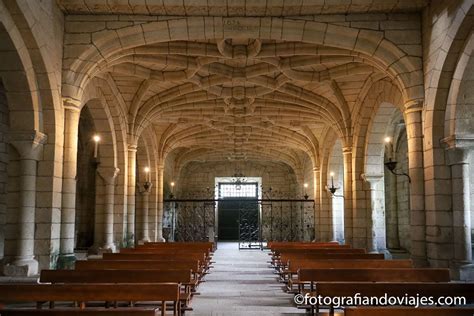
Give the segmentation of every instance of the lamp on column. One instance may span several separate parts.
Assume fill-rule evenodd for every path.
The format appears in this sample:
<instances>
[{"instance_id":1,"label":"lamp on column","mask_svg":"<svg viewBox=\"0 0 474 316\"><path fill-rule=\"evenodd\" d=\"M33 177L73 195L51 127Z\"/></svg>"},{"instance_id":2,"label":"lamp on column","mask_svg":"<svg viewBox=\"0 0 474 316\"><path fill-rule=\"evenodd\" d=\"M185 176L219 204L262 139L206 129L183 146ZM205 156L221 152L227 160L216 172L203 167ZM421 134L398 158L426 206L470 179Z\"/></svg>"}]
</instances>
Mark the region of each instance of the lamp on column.
<instances>
[{"instance_id":1,"label":"lamp on column","mask_svg":"<svg viewBox=\"0 0 474 316\"><path fill-rule=\"evenodd\" d=\"M335 173L331 171L330 173L331 181L331 186L326 186L327 190L329 190L329 191L333 197L344 197L341 195L337 195L335 194L339 187L335 187L334 182L334 177Z\"/></svg>"},{"instance_id":2,"label":"lamp on column","mask_svg":"<svg viewBox=\"0 0 474 316\"><path fill-rule=\"evenodd\" d=\"M173 199L174 197L174 190L175 182L171 182L170 184L171 188L170 199Z\"/></svg>"},{"instance_id":3,"label":"lamp on column","mask_svg":"<svg viewBox=\"0 0 474 316\"><path fill-rule=\"evenodd\" d=\"M393 160L392 159L392 148L390 148L389 155L386 156L388 156L388 160L384 163L385 167L393 174L396 176L406 176L408 179L409 183L411 183L411 178L408 174L404 172L400 173L395 172L395 170L397 166L397 161ZM384 142L389 146L393 145L392 144L392 139L389 137L385 137Z\"/></svg>"},{"instance_id":4,"label":"lamp on column","mask_svg":"<svg viewBox=\"0 0 474 316\"><path fill-rule=\"evenodd\" d=\"M144 187L145 191L149 191L147 190L151 187L150 174L150 169L149 167L145 167L144 170L145 174L145 178Z\"/></svg>"},{"instance_id":5,"label":"lamp on column","mask_svg":"<svg viewBox=\"0 0 474 316\"><path fill-rule=\"evenodd\" d=\"M97 158L98 154L98 145L101 139L99 135L98 136L97 134L93 136L94 146L94 158Z\"/></svg>"},{"instance_id":6,"label":"lamp on column","mask_svg":"<svg viewBox=\"0 0 474 316\"><path fill-rule=\"evenodd\" d=\"M304 183L304 198L306 201L309 197L309 196L306 191L306 190L308 187L308 183Z\"/></svg>"}]
</instances>

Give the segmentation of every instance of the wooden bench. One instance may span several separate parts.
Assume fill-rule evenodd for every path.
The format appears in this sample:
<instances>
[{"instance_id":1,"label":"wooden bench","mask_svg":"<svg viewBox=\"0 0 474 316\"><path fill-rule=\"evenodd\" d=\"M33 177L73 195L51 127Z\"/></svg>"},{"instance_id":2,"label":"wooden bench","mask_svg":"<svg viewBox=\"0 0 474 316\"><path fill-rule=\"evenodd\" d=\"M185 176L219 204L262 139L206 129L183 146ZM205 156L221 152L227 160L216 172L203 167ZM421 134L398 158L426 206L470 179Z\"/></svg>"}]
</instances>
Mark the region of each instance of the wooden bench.
<instances>
[{"instance_id":1,"label":"wooden bench","mask_svg":"<svg viewBox=\"0 0 474 316\"><path fill-rule=\"evenodd\" d=\"M299 293L305 293L304 284L310 284L310 292L314 292L318 287L319 282L450 282L450 274L449 269L424 268L402 269L390 268L392 269L378 268L376 269L365 268L361 269L298 269L298 279Z\"/></svg>"},{"instance_id":2,"label":"wooden bench","mask_svg":"<svg viewBox=\"0 0 474 316\"><path fill-rule=\"evenodd\" d=\"M142 260L165 261L177 261L198 260L202 263L201 268L206 272L208 272L210 268L210 264L203 253L174 254L140 253L103 253L103 260Z\"/></svg>"},{"instance_id":3,"label":"wooden bench","mask_svg":"<svg viewBox=\"0 0 474 316\"><path fill-rule=\"evenodd\" d=\"M345 310L345 316L470 316L474 315L474 307L421 307L417 308L409 307L346 307Z\"/></svg>"},{"instance_id":4,"label":"wooden bench","mask_svg":"<svg viewBox=\"0 0 474 316\"><path fill-rule=\"evenodd\" d=\"M275 263L275 267L278 271L287 267L289 262L295 260L306 260L311 261L315 260L340 259L345 259L350 260L361 259L368 260L366 259L381 260L385 259L383 254L371 254L349 253L319 253L315 254L297 253L288 254L283 252L280 257L279 261Z\"/></svg>"},{"instance_id":5,"label":"wooden bench","mask_svg":"<svg viewBox=\"0 0 474 316\"><path fill-rule=\"evenodd\" d=\"M363 297L381 297L385 295L399 297L411 296L415 297L418 296L432 297L435 299L446 296L457 297L465 297L467 305L474 303L474 283L442 283L420 282L382 282L378 283L366 282L318 282L316 290L317 294L323 297L353 297L357 294ZM333 311L331 306L331 312Z\"/></svg>"},{"instance_id":6,"label":"wooden bench","mask_svg":"<svg viewBox=\"0 0 474 316\"><path fill-rule=\"evenodd\" d=\"M192 277L192 273L189 268L188 270L42 270L39 279L41 283L63 284L78 283L126 283L130 284L135 283L177 283L181 285L184 291L180 293L180 300L183 304L184 308L187 308L197 285L197 281Z\"/></svg>"},{"instance_id":7,"label":"wooden bench","mask_svg":"<svg viewBox=\"0 0 474 316\"><path fill-rule=\"evenodd\" d=\"M103 270L107 269L109 270L113 269L120 270L188 270L192 271L193 275L197 280L201 280L204 275L198 260L180 261L167 261L145 260L80 260L75 262L75 270Z\"/></svg>"},{"instance_id":8,"label":"wooden bench","mask_svg":"<svg viewBox=\"0 0 474 316\"><path fill-rule=\"evenodd\" d=\"M315 249L279 249L272 255L271 259L271 263L275 266L279 264L282 254L290 255L293 254L334 254L338 253L349 254L364 254L366 253L365 249L357 249L335 248L319 248Z\"/></svg>"},{"instance_id":9,"label":"wooden bench","mask_svg":"<svg viewBox=\"0 0 474 316\"><path fill-rule=\"evenodd\" d=\"M294 282L293 278L297 273L299 269L344 269L353 268L357 269L372 268L413 268L413 264L410 259L392 260L366 259L368 260L360 259L327 259L323 260L293 260L289 262L288 268L280 273L281 280L289 285L286 286L290 287L289 281L290 279Z\"/></svg>"},{"instance_id":10,"label":"wooden bench","mask_svg":"<svg viewBox=\"0 0 474 316\"><path fill-rule=\"evenodd\" d=\"M33 315L56 316L78 316L82 315L87 316L87 315L96 316L143 316L156 316L161 314L160 309L140 308L116 308L110 309L100 308L90 308L79 310L81 309L69 308L42 309L22 308L17 309L8 309L0 310L0 315L5 316L28 316Z\"/></svg>"},{"instance_id":11,"label":"wooden bench","mask_svg":"<svg viewBox=\"0 0 474 316\"><path fill-rule=\"evenodd\" d=\"M159 284L16 284L0 285L0 303L5 303L36 302L39 309L44 302L78 302L81 309L86 308L86 302L95 302L100 301L104 302L117 301L150 302L159 305L161 310L161 315L166 315L166 302L172 302L173 306L173 315L181 315L179 300L179 285L176 283L161 283Z\"/></svg>"}]
</instances>

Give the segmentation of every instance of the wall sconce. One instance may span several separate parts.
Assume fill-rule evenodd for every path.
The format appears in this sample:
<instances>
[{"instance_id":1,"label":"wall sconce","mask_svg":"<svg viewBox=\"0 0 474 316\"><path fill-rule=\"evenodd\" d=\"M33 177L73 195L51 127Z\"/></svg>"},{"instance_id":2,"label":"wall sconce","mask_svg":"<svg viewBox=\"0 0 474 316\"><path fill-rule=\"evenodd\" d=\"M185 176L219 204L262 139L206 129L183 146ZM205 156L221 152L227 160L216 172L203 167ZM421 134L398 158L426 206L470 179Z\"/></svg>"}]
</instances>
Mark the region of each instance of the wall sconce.
<instances>
[{"instance_id":1,"label":"wall sconce","mask_svg":"<svg viewBox=\"0 0 474 316\"><path fill-rule=\"evenodd\" d=\"M173 199L174 197L174 190L175 182L171 182L170 184L171 188L170 199Z\"/></svg>"},{"instance_id":2,"label":"wall sconce","mask_svg":"<svg viewBox=\"0 0 474 316\"><path fill-rule=\"evenodd\" d=\"M335 187L334 184L334 177L335 173L334 172L330 172L331 181L331 185L330 187L326 186L327 190L329 190L329 191L333 197L345 197L342 195L337 195L335 194L339 187Z\"/></svg>"},{"instance_id":3,"label":"wall sconce","mask_svg":"<svg viewBox=\"0 0 474 316\"><path fill-rule=\"evenodd\" d=\"M93 136L93 140L95 144L94 145L94 158L97 158L98 154L98 145L101 139L99 135L98 136L97 134Z\"/></svg>"},{"instance_id":4,"label":"wall sconce","mask_svg":"<svg viewBox=\"0 0 474 316\"><path fill-rule=\"evenodd\" d=\"M384 164L387 169L393 174L396 176L406 176L408 179L409 183L411 183L411 178L408 174L404 172L400 173L395 172L395 170L397 166L397 161L393 160L392 161L391 152L392 152L390 149L390 155L388 155L388 159ZM386 144L391 145L392 141L390 137L385 137L385 139L384 140Z\"/></svg>"},{"instance_id":5,"label":"wall sconce","mask_svg":"<svg viewBox=\"0 0 474 316\"><path fill-rule=\"evenodd\" d=\"M150 169L149 167L145 167L144 170L145 174L146 174L145 178L145 182L143 186L145 190L145 191L149 191L147 190L151 187L150 174Z\"/></svg>"},{"instance_id":6,"label":"wall sconce","mask_svg":"<svg viewBox=\"0 0 474 316\"><path fill-rule=\"evenodd\" d=\"M306 191L306 190L308 187L308 183L304 183L304 199L307 200L308 200L309 196Z\"/></svg>"}]
</instances>

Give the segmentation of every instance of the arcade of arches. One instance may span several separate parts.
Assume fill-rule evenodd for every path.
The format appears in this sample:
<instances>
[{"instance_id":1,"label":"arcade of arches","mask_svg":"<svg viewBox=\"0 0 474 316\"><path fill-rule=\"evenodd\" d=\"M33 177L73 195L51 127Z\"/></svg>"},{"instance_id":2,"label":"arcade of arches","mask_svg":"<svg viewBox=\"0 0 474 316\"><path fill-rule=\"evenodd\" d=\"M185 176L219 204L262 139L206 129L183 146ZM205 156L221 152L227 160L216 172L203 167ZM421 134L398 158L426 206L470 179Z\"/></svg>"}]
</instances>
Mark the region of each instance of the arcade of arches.
<instances>
[{"instance_id":1,"label":"arcade of arches","mask_svg":"<svg viewBox=\"0 0 474 316\"><path fill-rule=\"evenodd\" d=\"M472 279L472 222L474 201L473 156L469 154L474 146L474 12L472 0L301 1L221 1L194 0L173 2L58 0L1 0L0 5L0 254L4 275L35 275L39 270L73 264L77 251L112 251L144 241L164 241L163 224L164 201L172 192L177 198L195 196L208 187L213 188L215 177L231 177L238 170L247 176L262 178L262 191L272 188L274 198L301 198L305 193L316 203L312 236L319 241L337 240L374 252L411 257L418 266L449 267L455 279ZM390 160L397 162L393 174L383 165ZM328 190L331 180L338 189L334 195Z\"/></svg>"}]
</instances>

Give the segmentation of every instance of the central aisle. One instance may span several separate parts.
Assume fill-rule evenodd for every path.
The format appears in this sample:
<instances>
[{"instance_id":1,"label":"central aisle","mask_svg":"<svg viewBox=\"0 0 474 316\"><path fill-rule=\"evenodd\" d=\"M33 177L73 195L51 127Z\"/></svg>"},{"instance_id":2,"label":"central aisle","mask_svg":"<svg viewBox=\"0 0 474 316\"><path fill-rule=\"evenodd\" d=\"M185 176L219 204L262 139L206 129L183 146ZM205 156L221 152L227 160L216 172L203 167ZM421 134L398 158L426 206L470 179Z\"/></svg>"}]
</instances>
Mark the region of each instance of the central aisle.
<instances>
[{"instance_id":1,"label":"central aisle","mask_svg":"<svg viewBox=\"0 0 474 316\"><path fill-rule=\"evenodd\" d=\"M191 303L192 311L185 314L193 316L217 316L256 315L304 315L303 311L296 310L292 302L293 296L282 292L282 284L277 282L275 275L267 262L269 258L267 251L251 250L238 251L238 243L219 243L218 248L214 254L213 261L215 261L211 273L206 276L206 281L199 286L198 291L200 295L195 296Z\"/></svg>"}]
</instances>

